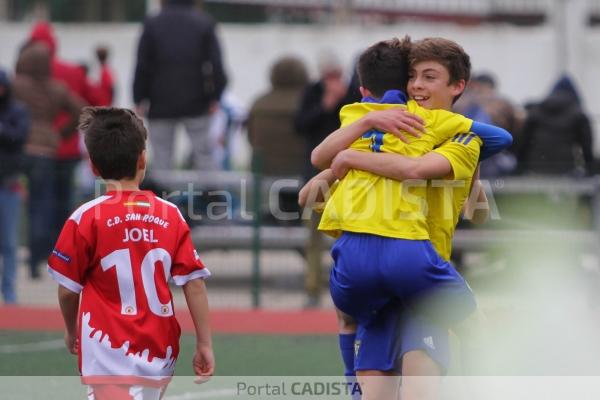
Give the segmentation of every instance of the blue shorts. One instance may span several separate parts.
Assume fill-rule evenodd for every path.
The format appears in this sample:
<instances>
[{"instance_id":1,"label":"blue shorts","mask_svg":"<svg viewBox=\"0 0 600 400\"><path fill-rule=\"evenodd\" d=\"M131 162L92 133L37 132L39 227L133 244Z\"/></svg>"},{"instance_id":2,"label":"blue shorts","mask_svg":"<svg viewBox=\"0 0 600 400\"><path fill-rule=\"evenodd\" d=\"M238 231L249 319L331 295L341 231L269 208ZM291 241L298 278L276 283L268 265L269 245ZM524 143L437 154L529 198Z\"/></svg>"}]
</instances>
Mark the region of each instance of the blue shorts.
<instances>
[{"instance_id":1,"label":"blue shorts","mask_svg":"<svg viewBox=\"0 0 600 400\"><path fill-rule=\"evenodd\" d=\"M450 264L439 256L429 240L407 240L390 238L367 234L344 232L331 249L334 264L330 274L330 292L335 305L342 311L351 316L360 324L367 326L388 303L393 302L413 312L415 316L425 316L437 325L445 329L463 320L476 309L476 305L474 295L466 282Z\"/></svg>"},{"instance_id":2,"label":"blue shorts","mask_svg":"<svg viewBox=\"0 0 600 400\"><path fill-rule=\"evenodd\" d=\"M442 373L446 374L450 362L449 339L448 331L435 325L424 318L414 316L396 303L390 303L378 312L378 317L367 325L359 324L356 336L355 349L355 370L372 370L401 372L401 364L402 358L407 352L420 350L426 352L429 357L440 366Z\"/></svg>"}]
</instances>

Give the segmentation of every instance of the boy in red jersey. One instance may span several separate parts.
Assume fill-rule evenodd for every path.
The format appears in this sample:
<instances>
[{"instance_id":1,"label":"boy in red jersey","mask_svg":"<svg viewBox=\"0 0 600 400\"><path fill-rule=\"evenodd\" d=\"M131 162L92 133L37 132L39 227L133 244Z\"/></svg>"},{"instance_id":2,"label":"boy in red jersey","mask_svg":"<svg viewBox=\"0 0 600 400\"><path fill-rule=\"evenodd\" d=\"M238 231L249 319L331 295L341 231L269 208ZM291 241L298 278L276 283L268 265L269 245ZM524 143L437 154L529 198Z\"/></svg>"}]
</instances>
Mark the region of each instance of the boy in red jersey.
<instances>
[{"instance_id":1,"label":"boy in red jersey","mask_svg":"<svg viewBox=\"0 0 600 400\"><path fill-rule=\"evenodd\" d=\"M176 206L148 192L138 190L146 169L146 147L147 132L141 120L129 109L89 107L83 111L80 123L94 172L105 180L107 193L79 207L66 222L48 262L48 272L59 283L58 298L66 327L65 340L69 352L79 355L79 366L83 383L91 385L91 399L158 399L173 373L179 350L180 328L174 314L173 300L168 281L172 280L183 289L196 331L196 353L193 360L194 373L203 378L214 373L214 359L208 319L208 305L204 279L210 275L192 245L189 228Z\"/></svg>"}]
</instances>

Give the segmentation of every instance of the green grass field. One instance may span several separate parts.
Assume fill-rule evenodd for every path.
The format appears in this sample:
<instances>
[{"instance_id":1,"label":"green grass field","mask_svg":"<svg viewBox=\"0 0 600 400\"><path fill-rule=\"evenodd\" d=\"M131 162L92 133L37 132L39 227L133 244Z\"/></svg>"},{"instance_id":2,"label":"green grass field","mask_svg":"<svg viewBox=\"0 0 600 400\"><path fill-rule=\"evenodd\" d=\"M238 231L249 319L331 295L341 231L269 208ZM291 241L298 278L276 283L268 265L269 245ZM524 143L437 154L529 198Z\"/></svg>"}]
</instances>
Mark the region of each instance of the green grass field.
<instances>
[{"instance_id":1,"label":"green grass field","mask_svg":"<svg viewBox=\"0 0 600 400\"><path fill-rule=\"evenodd\" d=\"M336 336L294 336L272 335L215 335L213 339L215 355L217 364L216 375L227 376L256 376L315 375L341 375L343 371L339 356ZM77 358L69 354L61 343L63 334L43 332L5 332L0 332L0 376L62 376L77 375ZM194 351L194 336L184 335L181 340L181 348L175 375L192 375L191 361ZM42 347L46 344L47 349L36 348L35 342Z\"/></svg>"}]
</instances>

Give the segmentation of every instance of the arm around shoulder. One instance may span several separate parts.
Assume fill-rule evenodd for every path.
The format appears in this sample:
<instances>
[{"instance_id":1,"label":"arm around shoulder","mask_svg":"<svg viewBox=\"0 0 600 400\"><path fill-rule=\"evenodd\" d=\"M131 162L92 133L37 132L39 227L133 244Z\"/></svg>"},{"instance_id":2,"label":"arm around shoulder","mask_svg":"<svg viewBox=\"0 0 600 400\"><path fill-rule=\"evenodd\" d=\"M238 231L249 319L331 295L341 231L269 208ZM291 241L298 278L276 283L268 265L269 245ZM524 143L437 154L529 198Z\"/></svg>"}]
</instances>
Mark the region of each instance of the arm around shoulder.
<instances>
[{"instance_id":1,"label":"arm around shoulder","mask_svg":"<svg viewBox=\"0 0 600 400\"><path fill-rule=\"evenodd\" d=\"M513 137L509 132L502 128L492 125L474 121L472 126L471 131L479 136L483 142L483 146L481 149L480 160L483 160L511 146L513 142Z\"/></svg>"},{"instance_id":2,"label":"arm around shoulder","mask_svg":"<svg viewBox=\"0 0 600 400\"><path fill-rule=\"evenodd\" d=\"M336 159L332 167L339 178L340 173L349 169L356 169L370 172L374 174L399 181L410 179L428 179L441 178L446 176L452 172L452 167L447 158L434 152L431 152L419 157L410 157L398 154L384 153L371 153L348 150L340 154Z\"/></svg>"},{"instance_id":3,"label":"arm around shoulder","mask_svg":"<svg viewBox=\"0 0 600 400\"><path fill-rule=\"evenodd\" d=\"M337 130L331 134L318 146L313 151L311 155L311 162L317 168L322 170L330 167L335 156L342 151L350 147L353 142L370 129L376 129L382 132L390 133L397 137L404 142L408 142L404 135L407 133L418 138L424 129L422 119L401 107L395 107L390 109L370 112L358 120L351 124Z\"/></svg>"},{"instance_id":4,"label":"arm around shoulder","mask_svg":"<svg viewBox=\"0 0 600 400\"><path fill-rule=\"evenodd\" d=\"M314 167L323 170L329 168L336 155L347 148L366 131L370 129L368 115L351 124L338 129L326 137L311 153L311 162Z\"/></svg>"}]
</instances>

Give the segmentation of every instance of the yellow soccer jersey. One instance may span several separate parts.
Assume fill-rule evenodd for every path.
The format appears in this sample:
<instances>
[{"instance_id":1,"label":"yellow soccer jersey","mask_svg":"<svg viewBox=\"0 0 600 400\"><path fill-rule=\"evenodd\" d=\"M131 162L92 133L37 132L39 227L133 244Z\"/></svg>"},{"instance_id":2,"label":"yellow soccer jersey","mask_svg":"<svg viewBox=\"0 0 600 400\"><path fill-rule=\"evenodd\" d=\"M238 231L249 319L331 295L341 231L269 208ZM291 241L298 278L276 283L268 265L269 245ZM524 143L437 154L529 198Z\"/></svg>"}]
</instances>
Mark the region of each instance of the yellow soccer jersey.
<instances>
[{"instance_id":1,"label":"yellow soccer jersey","mask_svg":"<svg viewBox=\"0 0 600 400\"><path fill-rule=\"evenodd\" d=\"M426 216L427 212L426 193L427 182L423 180L409 180L401 182L386 178L364 171L350 170L326 204L319 229L333 236L339 236L341 231L368 233L387 237L420 240L429 238ZM351 145L352 150L394 153L414 157L420 156L459 133L469 132L473 121L463 116L443 110L426 110L411 100L406 105L369 103L356 103L343 107L340 113L342 127L351 124L369 112L397 107L401 107L421 117L425 124L425 133L419 138L408 136L409 145L403 142L392 134L369 131Z\"/></svg>"},{"instance_id":2,"label":"yellow soccer jersey","mask_svg":"<svg viewBox=\"0 0 600 400\"><path fill-rule=\"evenodd\" d=\"M452 248L452 240L463 205L468 198L472 183L472 179L479 161L480 150L482 143L481 139L473 133L458 134L433 151L447 158L452 167L453 173L445 179L431 180L427 188L427 200L429 208L427 219L431 242L442 258L449 260Z\"/></svg>"},{"instance_id":3,"label":"yellow soccer jersey","mask_svg":"<svg viewBox=\"0 0 600 400\"><path fill-rule=\"evenodd\" d=\"M323 201L319 202L315 202L311 207L316 213L321 214L324 212L325 207L328 200L335 191L337 188L339 184L339 180L334 181L328 190L324 195L324 197Z\"/></svg>"}]
</instances>

